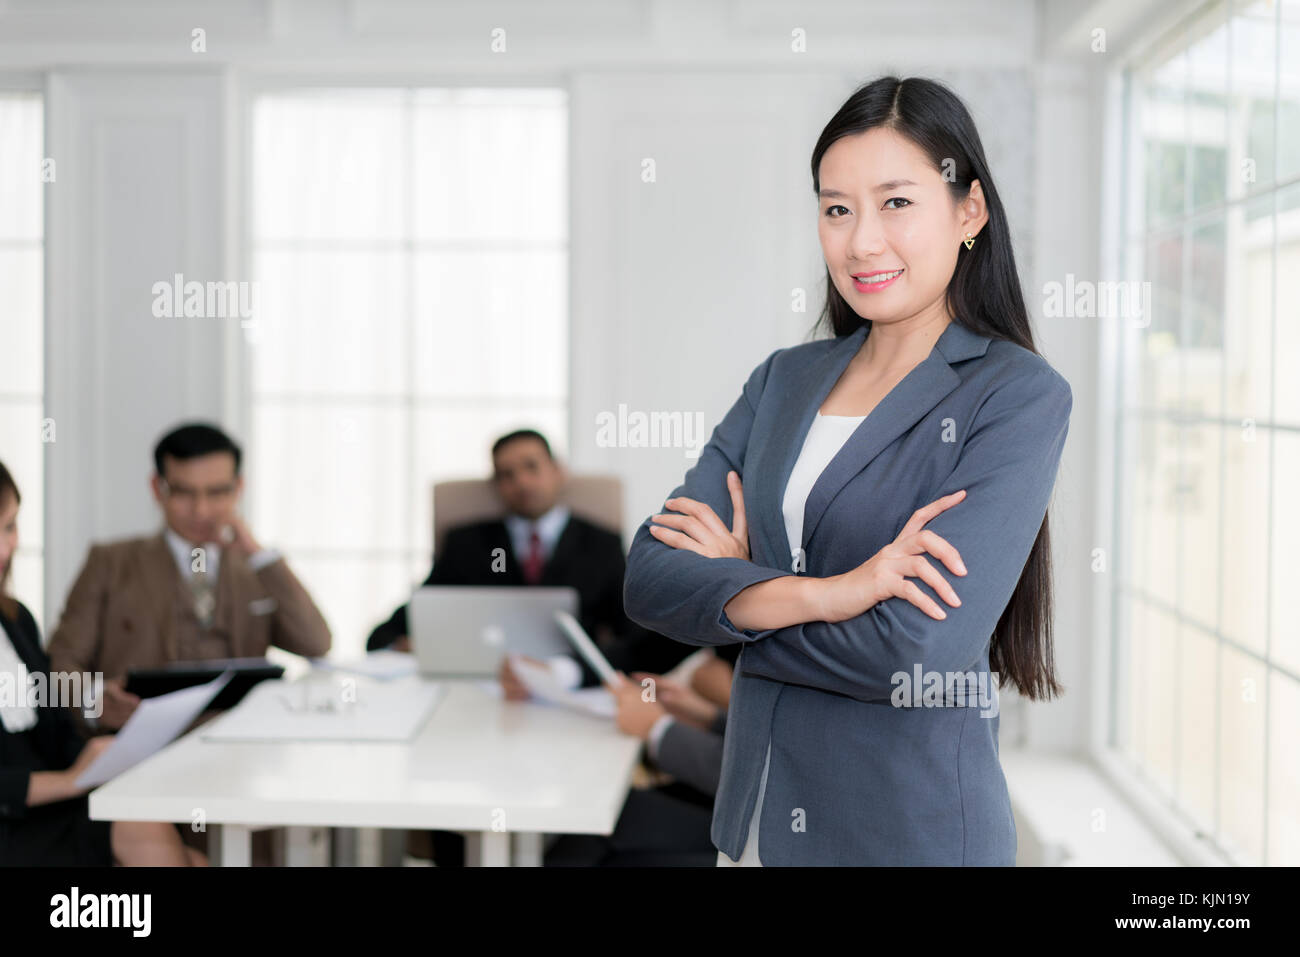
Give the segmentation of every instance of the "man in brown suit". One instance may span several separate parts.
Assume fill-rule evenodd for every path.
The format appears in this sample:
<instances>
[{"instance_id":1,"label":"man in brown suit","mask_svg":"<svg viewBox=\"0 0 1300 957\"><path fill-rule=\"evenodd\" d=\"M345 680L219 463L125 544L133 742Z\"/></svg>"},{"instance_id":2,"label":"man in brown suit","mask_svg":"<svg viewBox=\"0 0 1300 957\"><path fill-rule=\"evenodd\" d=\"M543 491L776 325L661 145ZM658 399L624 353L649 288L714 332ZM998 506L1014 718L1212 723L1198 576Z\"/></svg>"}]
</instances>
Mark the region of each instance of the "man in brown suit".
<instances>
[{"instance_id":1,"label":"man in brown suit","mask_svg":"<svg viewBox=\"0 0 1300 957\"><path fill-rule=\"evenodd\" d=\"M151 536L93 546L69 595L48 649L54 671L103 673L105 680L100 730L121 728L140 700L123 689L128 669L154 668L177 661L264 656L270 644L310 658L326 655L332 642L328 627L313 601L278 552L260 547L235 510L243 489L240 448L218 428L193 423L170 432L157 444L151 488L165 518L165 529Z\"/></svg>"}]
</instances>

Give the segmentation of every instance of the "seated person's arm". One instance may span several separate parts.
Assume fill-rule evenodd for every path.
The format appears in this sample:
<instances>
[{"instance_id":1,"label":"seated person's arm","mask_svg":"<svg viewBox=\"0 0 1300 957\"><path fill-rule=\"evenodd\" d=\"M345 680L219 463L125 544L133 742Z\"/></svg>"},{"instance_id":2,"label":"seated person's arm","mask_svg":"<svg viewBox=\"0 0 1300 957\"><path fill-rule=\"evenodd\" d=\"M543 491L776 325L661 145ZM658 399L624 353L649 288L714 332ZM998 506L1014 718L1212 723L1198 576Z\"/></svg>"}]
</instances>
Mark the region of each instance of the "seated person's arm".
<instances>
[{"instance_id":1,"label":"seated person's arm","mask_svg":"<svg viewBox=\"0 0 1300 957\"><path fill-rule=\"evenodd\" d=\"M619 730L644 740L649 758L662 770L707 794L715 794L721 772L723 737L695 726L684 720L678 720L659 699L647 700L646 687L635 678L658 678L659 685L655 691L662 691L675 684L660 676L634 676L616 694L618 708L616 718ZM682 691L689 695L688 690L677 686Z\"/></svg>"},{"instance_id":2,"label":"seated person's arm","mask_svg":"<svg viewBox=\"0 0 1300 957\"><path fill-rule=\"evenodd\" d=\"M307 657L324 657L331 647L331 636L328 625L309 593L289 568L283 557L278 558L257 568L255 574L267 591L276 601L276 609L273 615L271 644L287 651Z\"/></svg>"},{"instance_id":3,"label":"seated person's arm","mask_svg":"<svg viewBox=\"0 0 1300 957\"><path fill-rule=\"evenodd\" d=\"M30 771L19 768L0 768L0 819L18 819L24 817L28 808L57 802L79 796L88 790L76 786L77 779L112 741L112 736L98 736L87 741L71 766L61 771Z\"/></svg>"},{"instance_id":4,"label":"seated person's arm","mask_svg":"<svg viewBox=\"0 0 1300 957\"><path fill-rule=\"evenodd\" d=\"M674 721L664 727L652 749L649 743L650 757L660 770L708 795L716 795L721 773L724 739L721 734L697 728L683 722ZM653 730L651 740L655 739Z\"/></svg>"},{"instance_id":5,"label":"seated person's arm","mask_svg":"<svg viewBox=\"0 0 1300 957\"><path fill-rule=\"evenodd\" d=\"M372 631L367 640L367 652L387 648L402 651L410 651L407 617L407 605L402 605L395 610L388 620L379 625Z\"/></svg>"}]
</instances>

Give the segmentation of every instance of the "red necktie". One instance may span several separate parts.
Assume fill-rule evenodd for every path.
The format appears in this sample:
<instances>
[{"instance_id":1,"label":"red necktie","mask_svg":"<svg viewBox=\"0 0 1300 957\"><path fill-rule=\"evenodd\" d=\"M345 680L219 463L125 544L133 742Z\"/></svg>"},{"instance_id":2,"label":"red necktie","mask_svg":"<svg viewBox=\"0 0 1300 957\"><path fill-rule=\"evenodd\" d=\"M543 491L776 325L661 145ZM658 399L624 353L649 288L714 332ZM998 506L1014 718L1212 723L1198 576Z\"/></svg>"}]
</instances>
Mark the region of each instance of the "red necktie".
<instances>
[{"instance_id":1,"label":"red necktie","mask_svg":"<svg viewBox=\"0 0 1300 957\"><path fill-rule=\"evenodd\" d=\"M535 530L531 532L529 553L523 565L523 575L527 584L534 585L540 581L542 575L543 561L541 542L538 532Z\"/></svg>"}]
</instances>

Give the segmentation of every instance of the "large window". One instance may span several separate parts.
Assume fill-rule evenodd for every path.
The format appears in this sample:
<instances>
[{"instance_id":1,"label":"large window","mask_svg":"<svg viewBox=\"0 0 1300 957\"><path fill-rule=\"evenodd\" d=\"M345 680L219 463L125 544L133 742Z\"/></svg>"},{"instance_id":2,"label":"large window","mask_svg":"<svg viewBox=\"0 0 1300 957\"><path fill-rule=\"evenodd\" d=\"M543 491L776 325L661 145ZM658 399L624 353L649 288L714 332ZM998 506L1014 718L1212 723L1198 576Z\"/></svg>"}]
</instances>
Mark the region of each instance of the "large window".
<instances>
[{"instance_id":1,"label":"large window","mask_svg":"<svg viewBox=\"0 0 1300 957\"><path fill-rule=\"evenodd\" d=\"M334 655L359 653L368 634L428 571L432 550L432 483L441 479L489 475L491 439L516 427L536 427L549 437L558 455L567 448L568 367L567 96L556 89L330 89L271 93L257 97L253 107L251 258L258 313L247 335L251 374L252 439L248 464L253 534L282 548L324 611L334 633Z\"/></svg>"},{"instance_id":2,"label":"large window","mask_svg":"<svg viewBox=\"0 0 1300 957\"><path fill-rule=\"evenodd\" d=\"M59 436L43 427L43 320L43 189L51 170L44 164L42 97L38 94L0 92L0 289L5 293L0 308L0 457L14 477L23 497L19 520L20 548L15 557L11 590L26 605L44 626L43 523L43 454L45 441Z\"/></svg>"},{"instance_id":3,"label":"large window","mask_svg":"<svg viewBox=\"0 0 1300 957\"><path fill-rule=\"evenodd\" d=\"M1122 338L1117 461L1115 676L1112 743L1170 807L1242 864L1300 864L1300 624L1294 606L1296 581L1300 581L1300 506L1292 494L1300 467L1300 153L1300 1L1210 4L1126 74L1126 160L1123 250L1128 275L1151 282L1150 323L1127 325Z\"/></svg>"}]
</instances>

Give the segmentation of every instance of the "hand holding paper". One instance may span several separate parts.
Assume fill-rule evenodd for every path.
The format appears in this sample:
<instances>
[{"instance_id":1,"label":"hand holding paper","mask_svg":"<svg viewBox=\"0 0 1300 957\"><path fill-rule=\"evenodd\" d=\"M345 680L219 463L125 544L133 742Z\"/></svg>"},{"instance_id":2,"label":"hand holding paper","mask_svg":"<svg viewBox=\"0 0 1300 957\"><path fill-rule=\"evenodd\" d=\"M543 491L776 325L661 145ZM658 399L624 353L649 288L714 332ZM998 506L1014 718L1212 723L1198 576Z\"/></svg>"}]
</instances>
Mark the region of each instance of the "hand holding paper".
<instances>
[{"instance_id":1,"label":"hand holding paper","mask_svg":"<svg viewBox=\"0 0 1300 957\"><path fill-rule=\"evenodd\" d=\"M572 690L563 687L556 679L550 668L542 663L533 662L521 655L511 655L510 659L512 671L534 699L547 703L555 704L607 718L613 717L616 711L616 704L613 696L607 688L600 687Z\"/></svg>"},{"instance_id":2,"label":"hand holding paper","mask_svg":"<svg viewBox=\"0 0 1300 957\"><path fill-rule=\"evenodd\" d=\"M148 699L143 699L110 744L91 764L75 783L78 788L89 789L105 783L163 748L183 732L206 708L233 676L233 672L227 672L211 682Z\"/></svg>"}]
</instances>

